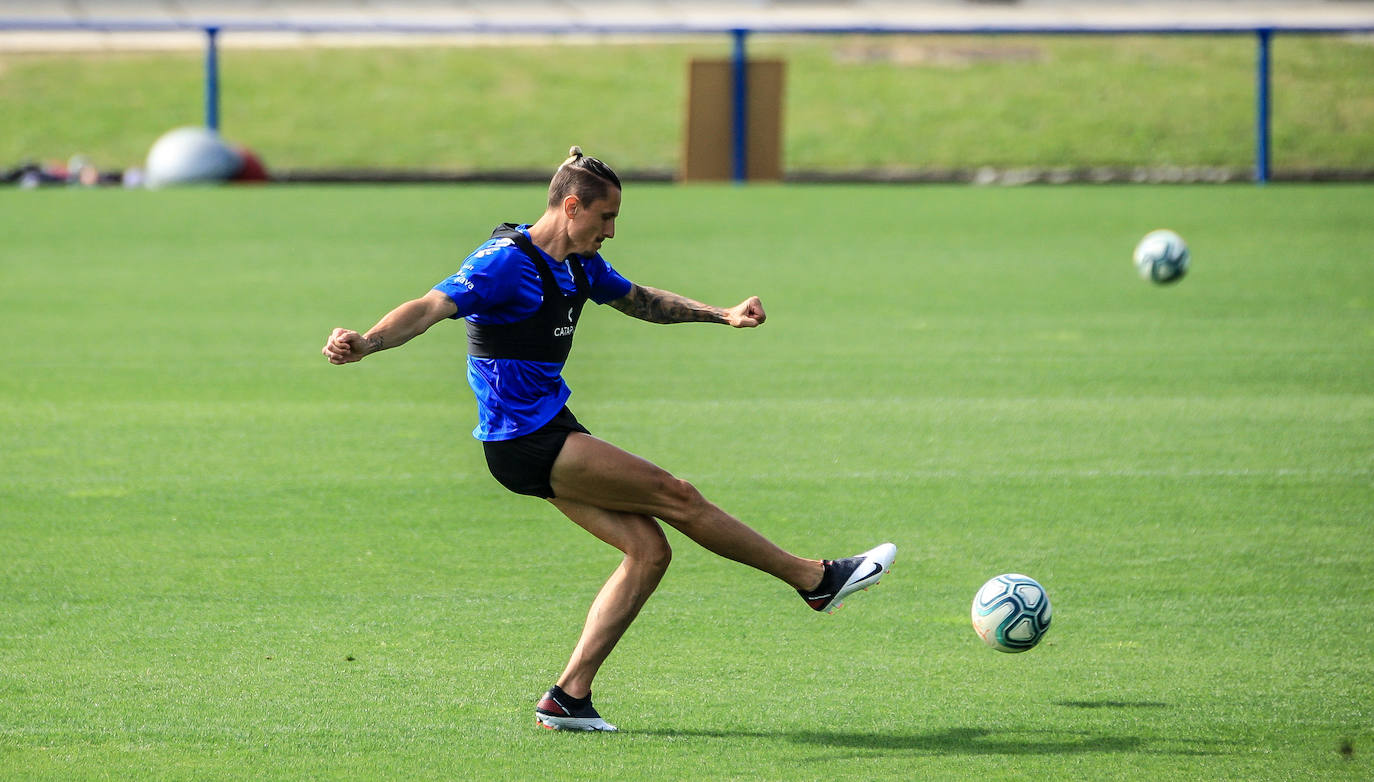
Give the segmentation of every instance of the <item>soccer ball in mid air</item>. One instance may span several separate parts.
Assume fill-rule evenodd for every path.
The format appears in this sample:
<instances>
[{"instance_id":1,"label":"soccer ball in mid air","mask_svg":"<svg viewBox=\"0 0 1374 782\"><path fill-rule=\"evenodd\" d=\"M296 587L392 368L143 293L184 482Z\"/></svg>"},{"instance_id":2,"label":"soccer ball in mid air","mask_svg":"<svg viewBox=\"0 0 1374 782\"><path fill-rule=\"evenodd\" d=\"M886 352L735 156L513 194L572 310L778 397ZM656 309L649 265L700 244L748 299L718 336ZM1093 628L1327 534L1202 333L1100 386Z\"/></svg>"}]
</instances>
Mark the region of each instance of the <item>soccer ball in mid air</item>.
<instances>
[{"instance_id":1,"label":"soccer ball in mid air","mask_svg":"<svg viewBox=\"0 0 1374 782\"><path fill-rule=\"evenodd\" d=\"M1036 646L1049 628L1051 621L1051 605L1044 588L1032 578L1019 574L1003 574L990 579L977 592L972 605L972 621L974 629L986 644L1001 652L1014 653L1023 652Z\"/></svg>"},{"instance_id":2,"label":"soccer ball in mid air","mask_svg":"<svg viewBox=\"0 0 1374 782\"><path fill-rule=\"evenodd\" d=\"M1160 284L1176 282L1186 274L1190 263L1190 252L1188 246L1178 234L1170 230L1160 229L1151 232L1144 236L1134 249L1133 260L1138 272L1142 278Z\"/></svg>"}]
</instances>

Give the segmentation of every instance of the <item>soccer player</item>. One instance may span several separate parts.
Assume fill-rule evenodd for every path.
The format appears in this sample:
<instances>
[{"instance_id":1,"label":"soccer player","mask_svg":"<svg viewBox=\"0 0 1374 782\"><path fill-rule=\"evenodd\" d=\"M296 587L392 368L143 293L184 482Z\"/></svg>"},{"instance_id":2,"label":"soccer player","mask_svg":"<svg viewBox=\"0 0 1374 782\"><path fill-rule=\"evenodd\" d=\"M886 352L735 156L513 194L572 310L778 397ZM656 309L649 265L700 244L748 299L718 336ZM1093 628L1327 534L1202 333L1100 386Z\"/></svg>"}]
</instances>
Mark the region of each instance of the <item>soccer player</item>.
<instances>
[{"instance_id":1,"label":"soccer player","mask_svg":"<svg viewBox=\"0 0 1374 782\"><path fill-rule=\"evenodd\" d=\"M321 352L334 364L346 364L403 344L445 319L466 319L468 379L478 401L479 421L473 435L482 442L491 474L510 491L545 499L579 526L624 553L623 560L596 596L567 666L536 707L536 722L550 729L615 731L591 705L591 684L597 672L662 578L672 556L659 519L710 551L773 575L798 591L811 609L832 612L848 595L876 584L894 560L897 548L888 542L856 556L835 560L806 559L789 553L707 500L694 486L650 462L591 435L564 405L571 394L561 375L585 301L608 304L627 315L653 323L707 322L752 329L765 322L765 312L757 296L725 309L631 282L611 267L598 251L614 234L623 191L618 177L606 164L573 148L550 182L546 211L533 225L503 224L463 261L462 267L423 296L397 306L366 333L334 328Z\"/></svg>"}]
</instances>

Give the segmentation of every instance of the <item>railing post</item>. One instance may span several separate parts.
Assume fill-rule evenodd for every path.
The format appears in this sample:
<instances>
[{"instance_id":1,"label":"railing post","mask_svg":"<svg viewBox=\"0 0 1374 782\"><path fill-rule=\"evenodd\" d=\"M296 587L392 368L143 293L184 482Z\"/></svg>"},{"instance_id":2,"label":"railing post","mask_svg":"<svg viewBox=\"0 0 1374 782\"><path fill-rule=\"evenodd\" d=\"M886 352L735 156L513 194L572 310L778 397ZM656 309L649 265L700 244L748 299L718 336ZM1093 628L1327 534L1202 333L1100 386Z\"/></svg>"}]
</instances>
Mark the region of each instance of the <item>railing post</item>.
<instances>
[{"instance_id":1,"label":"railing post","mask_svg":"<svg viewBox=\"0 0 1374 782\"><path fill-rule=\"evenodd\" d=\"M1273 28L1261 28L1256 30L1258 41L1257 64L1256 152L1255 169L1255 179L1258 184L1264 184L1270 180L1270 114L1271 110L1270 101L1270 55Z\"/></svg>"},{"instance_id":2,"label":"railing post","mask_svg":"<svg viewBox=\"0 0 1374 782\"><path fill-rule=\"evenodd\" d=\"M219 126L219 92L218 77L217 44L218 27L207 27L203 29L206 34L205 69L205 124L208 129L217 131Z\"/></svg>"},{"instance_id":3,"label":"railing post","mask_svg":"<svg viewBox=\"0 0 1374 782\"><path fill-rule=\"evenodd\" d=\"M734 29L733 66L733 110L732 119L733 141L733 180L737 183L744 183L748 177L747 156L748 126L747 108L748 104L748 75L746 47L746 38L748 31L744 29Z\"/></svg>"}]
</instances>

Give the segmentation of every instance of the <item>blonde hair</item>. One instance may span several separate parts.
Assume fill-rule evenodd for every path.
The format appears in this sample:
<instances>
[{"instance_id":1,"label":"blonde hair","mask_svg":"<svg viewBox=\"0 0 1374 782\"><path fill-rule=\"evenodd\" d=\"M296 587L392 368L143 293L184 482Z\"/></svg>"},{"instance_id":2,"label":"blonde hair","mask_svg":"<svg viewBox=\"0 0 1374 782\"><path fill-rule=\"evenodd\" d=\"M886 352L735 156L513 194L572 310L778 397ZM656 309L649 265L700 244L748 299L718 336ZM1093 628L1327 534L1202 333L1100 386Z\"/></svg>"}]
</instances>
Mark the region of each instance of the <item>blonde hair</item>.
<instances>
[{"instance_id":1,"label":"blonde hair","mask_svg":"<svg viewBox=\"0 0 1374 782\"><path fill-rule=\"evenodd\" d=\"M584 155L580 146L573 145L569 151L569 157L559 166L550 183L548 195L548 207L556 206L569 195L574 195L582 202L588 204L607 197L612 189L622 190L621 182L613 170L599 159Z\"/></svg>"}]
</instances>

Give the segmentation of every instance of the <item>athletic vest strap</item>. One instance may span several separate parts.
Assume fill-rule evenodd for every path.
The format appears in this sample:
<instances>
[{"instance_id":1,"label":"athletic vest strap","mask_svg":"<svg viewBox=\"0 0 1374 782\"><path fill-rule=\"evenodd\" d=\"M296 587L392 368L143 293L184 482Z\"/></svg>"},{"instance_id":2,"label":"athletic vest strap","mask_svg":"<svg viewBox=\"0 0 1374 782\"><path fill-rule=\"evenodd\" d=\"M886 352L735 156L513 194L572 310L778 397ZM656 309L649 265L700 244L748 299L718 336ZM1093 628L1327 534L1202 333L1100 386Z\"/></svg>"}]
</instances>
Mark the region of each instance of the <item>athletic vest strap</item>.
<instances>
[{"instance_id":1,"label":"athletic vest strap","mask_svg":"<svg viewBox=\"0 0 1374 782\"><path fill-rule=\"evenodd\" d=\"M492 238L505 238L512 241L534 265L541 279L543 299L539 309L527 319L509 324L478 324L466 319L469 355L480 358L514 359L564 364L570 352L576 326L590 290L585 270L576 255L567 260L577 291L571 296L564 293L557 283L544 256L514 223L502 223L492 233Z\"/></svg>"}]
</instances>

